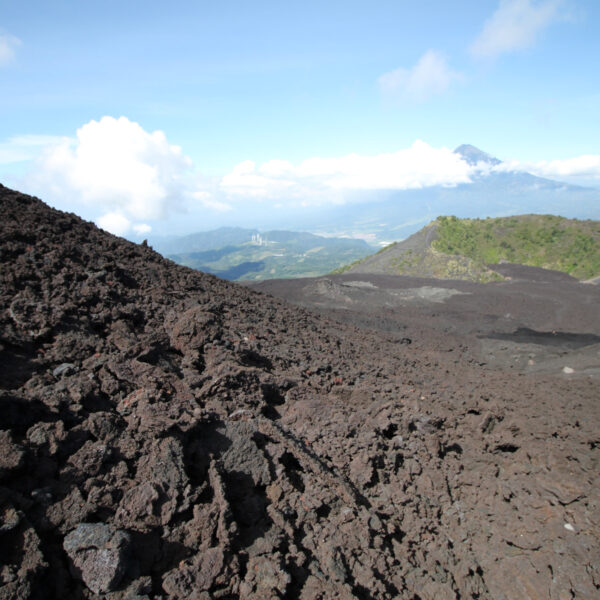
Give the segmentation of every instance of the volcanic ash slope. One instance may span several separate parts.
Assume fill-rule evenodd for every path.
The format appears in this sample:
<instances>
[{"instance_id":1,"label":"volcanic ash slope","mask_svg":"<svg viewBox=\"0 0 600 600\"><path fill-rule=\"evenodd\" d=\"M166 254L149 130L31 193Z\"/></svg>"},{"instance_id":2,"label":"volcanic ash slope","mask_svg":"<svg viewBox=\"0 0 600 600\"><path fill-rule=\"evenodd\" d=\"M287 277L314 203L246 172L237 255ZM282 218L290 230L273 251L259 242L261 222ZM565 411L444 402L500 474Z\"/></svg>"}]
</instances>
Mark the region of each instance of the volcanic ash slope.
<instances>
[{"instance_id":1,"label":"volcanic ash slope","mask_svg":"<svg viewBox=\"0 0 600 600\"><path fill-rule=\"evenodd\" d=\"M449 353L427 355L369 333L320 318L272 298L168 262L147 247L120 240L71 215L52 210L38 200L0 187L1 232L0 249L0 599L299 598L303 599L368 598L447 599L454 598L595 598L600 584L598 459L600 450L598 393L589 382L512 377L466 364Z\"/></svg>"}]
</instances>

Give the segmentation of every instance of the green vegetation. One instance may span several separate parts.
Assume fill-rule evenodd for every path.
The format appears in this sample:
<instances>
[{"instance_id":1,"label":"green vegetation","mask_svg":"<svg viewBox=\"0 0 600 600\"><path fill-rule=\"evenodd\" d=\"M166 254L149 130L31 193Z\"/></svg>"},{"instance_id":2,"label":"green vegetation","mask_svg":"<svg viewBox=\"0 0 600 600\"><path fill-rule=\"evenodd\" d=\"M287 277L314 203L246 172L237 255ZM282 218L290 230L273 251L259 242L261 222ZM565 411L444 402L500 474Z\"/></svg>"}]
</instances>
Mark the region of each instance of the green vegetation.
<instances>
[{"instance_id":1,"label":"green vegetation","mask_svg":"<svg viewBox=\"0 0 600 600\"><path fill-rule=\"evenodd\" d=\"M600 221L573 220L549 215L522 215L513 217L478 219L459 219L453 216L439 218L405 240L389 245L373 255L341 268L335 272L377 273L487 282L505 279L494 269L492 265L504 262L535 266L561 271L582 279L591 279L600 275Z\"/></svg>"},{"instance_id":2,"label":"green vegetation","mask_svg":"<svg viewBox=\"0 0 600 600\"><path fill-rule=\"evenodd\" d=\"M423 277L431 277L443 279L456 279L483 282L498 281L503 280L503 277L487 268L485 264L467 257L458 255L448 255L430 248L424 251L416 252L412 250L407 250L397 257L390 258L387 273L392 274L399 274Z\"/></svg>"},{"instance_id":3,"label":"green vegetation","mask_svg":"<svg viewBox=\"0 0 600 600\"><path fill-rule=\"evenodd\" d=\"M502 261L540 267L562 271L580 279L588 279L600 274L600 222L574 220L548 215L522 215L524 216L489 219L459 219L453 216L437 218L437 238L431 245L436 251L449 255L460 255L482 264L496 264Z\"/></svg>"}]
</instances>

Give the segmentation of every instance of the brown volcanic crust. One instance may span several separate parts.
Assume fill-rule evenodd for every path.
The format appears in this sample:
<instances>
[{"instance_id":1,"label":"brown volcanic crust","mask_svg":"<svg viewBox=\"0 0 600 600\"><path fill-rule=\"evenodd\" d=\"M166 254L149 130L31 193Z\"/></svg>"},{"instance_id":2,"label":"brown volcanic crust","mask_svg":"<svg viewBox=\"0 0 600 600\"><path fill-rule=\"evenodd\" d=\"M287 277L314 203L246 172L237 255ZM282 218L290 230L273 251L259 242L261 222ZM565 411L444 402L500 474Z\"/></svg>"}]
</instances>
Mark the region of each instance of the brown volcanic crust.
<instances>
[{"instance_id":1,"label":"brown volcanic crust","mask_svg":"<svg viewBox=\"0 0 600 600\"><path fill-rule=\"evenodd\" d=\"M564 377L600 377L600 286L582 283L566 274L539 268L505 264L501 268L505 281L484 284L463 281L374 274L354 274L332 275L316 278L270 280L249 284L252 289L268 293L337 320L386 334L391 339L411 338L415 351L457 351L489 367L528 373L549 373Z\"/></svg>"},{"instance_id":2,"label":"brown volcanic crust","mask_svg":"<svg viewBox=\"0 0 600 600\"><path fill-rule=\"evenodd\" d=\"M50 209L38 200L0 187L1 231L0 322L0 598L195 598L405 598L409 599L492 598L597 598L600 584L598 463L600 448L597 386L586 380L566 381L483 369L457 352L430 351L315 315L278 300L171 263L147 248L110 236L78 218Z\"/></svg>"}]
</instances>

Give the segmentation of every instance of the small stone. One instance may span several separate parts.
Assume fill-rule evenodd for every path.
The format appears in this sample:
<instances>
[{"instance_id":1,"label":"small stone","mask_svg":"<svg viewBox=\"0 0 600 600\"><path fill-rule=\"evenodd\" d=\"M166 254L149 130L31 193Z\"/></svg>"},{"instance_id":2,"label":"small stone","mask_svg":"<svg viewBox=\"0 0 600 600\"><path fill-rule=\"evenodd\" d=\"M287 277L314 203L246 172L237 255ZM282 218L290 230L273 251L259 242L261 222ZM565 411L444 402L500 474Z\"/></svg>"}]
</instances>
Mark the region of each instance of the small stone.
<instances>
[{"instance_id":1,"label":"small stone","mask_svg":"<svg viewBox=\"0 0 600 600\"><path fill-rule=\"evenodd\" d=\"M234 421L239 420L250 417L252 416L252 412L246 409L237 409L230 414L228 418Z\"/></svg>"},{"instance_id":2,"label":"small stone","mask_svg":"<svg viewBox=\"0 0 600 600\"><path fill-rule=\"evenodd\" d=\"M80 577L89 589L96 594L112 591L116 589L126 570L130 541L130 536L126 532L115 529L108 524L96 523L80 523L77 528L69 533L65 538L63 545L75 568L75 574Z\"/></svg>"},{"instance_id":3,"label":"small stone","mask_svg":"<svg viewBox=\"0 0 600 600\"><path fill-rule=\"evenodd\" d=\"M52 372L53 376L57 378L64 376L68 376L73 374L77 372L78 368L72 363L63 363L55 368Z\"/></svg>"},{"instance_id":4,"label":"small stone","mask_svg":"<svg viewBox=\"0 0 600 600\"><path fill-rule=\"evenodd\" d=\"M25 462L25 452L21 445L14 442L11 431L6 430L4 431L0 431L0 480L5 475L24 466Z\"/></svg>"},{"instance_id":5,"label":"small stone","mask_svg":"<svg viewBox=\"0 0 600 600\"><path fill-rule=\"evenodd\" d=\"M341 515L343 523L344 522L348 522L354 519L355 515L353 509L349 507L344 507L341 511Z\"/></svg>"},{"instance_id":6,"label":"small stone","mask_svg":"<svg viewBox=\"0 0 600 600\"><path fill-rule=\"evenodd\" d=\"M570 374L574 373L574 369L568 366L564 366L562 370L564 374Z\"/></svg>"},{"instance_id":7,"label":"small stone","mask_svg":"<svg viewBox=\"0 0 600 600\"><path fill-rule=\"evenodd\" d=\"M343 555L339 546L328 550L325 560L325 564L331 577L338 582L344 582L347 578L347 573L342 557Z\"/></svg>"},{"instance_id":8,"label":"small stone","mask_svg":"<svg viewBox=\"0 0 600 600\"><path fill-rule=\"evenodd\" d=\"M495 416L490 413L486 413L479 426L482 433L487 434L491 433L494 428L496 421Z\"/></svg>"},{"instance_id":9,"label":"small stone","mask_svg":"<svg viewBox=\"0 0 600 600\"><path fill-rule=\"evenodd\" d=\"M377 515L372 515L369 520L369 526L372 530L377 531L381 530L382 524L380 520Z\"/></svg>"},{"instance_id":10,"label":"small stone","mask_svg":"<svg viewBox=\"0 0 600 600\"><path fill-rule=\"evenodd\" d=\"M10 531L15 528L20 523L22 514L10 506L0 513L0 532Z\"/></svg>"},{"instance_id":11,"label":"small stone","mask_svg":"<svg viewBox=\"0 0 600 600\"><path fill-rule=\"evenodd\" d=\"M565 529L574 533L575 529L570 523L565 523L564 526Z\"/></svg>"},{"instance_id":12,"label":"small stone","mask_svg":"<svg viewBox=\"0 0 600 600\"><path fill-rule=\"evenodd\" d=\"M0 570L0 580L3 584L7 584L16 581L17 577L12 567L8 565L4 565Z\"/></svg>"}]
</instances>

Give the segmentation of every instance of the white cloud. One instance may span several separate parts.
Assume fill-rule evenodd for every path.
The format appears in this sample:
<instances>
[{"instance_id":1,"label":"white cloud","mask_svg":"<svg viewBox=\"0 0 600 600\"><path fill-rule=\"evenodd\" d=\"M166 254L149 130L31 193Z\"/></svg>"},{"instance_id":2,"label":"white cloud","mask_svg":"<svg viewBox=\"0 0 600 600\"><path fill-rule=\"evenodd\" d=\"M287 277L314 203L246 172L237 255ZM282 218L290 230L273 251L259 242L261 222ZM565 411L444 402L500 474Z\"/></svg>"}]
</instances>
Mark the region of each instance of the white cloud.
<instances>
[{"instance_id":1,"label":"white cloud","mask_svg":"<svg viewBox=\"0 0 600 600\"><path fill-rule=\"evenodd\" d=\"M115 235L122 236L129 234L133 231L134 235L141 236L149 233L152 231L152 227L145 223L134 224L124 215L118 211L112 211L114 212L109 212L96 219L96 224L101 228Z\"/></svg>"},{"instance_id":2,"label":"white cloud","mask_svg":"<svg viewBox=\"0 0 600 600\"><path fill-rule=\"evenodd\" d=\"M121 213L117 212L109 212L97 219L96 224L101 228L109 232L119 236L123 236L131 230L132 224L130 220Z\"/></svg>"},{"instance_id":3,"label":"white cloud","mask_svg":"<svg viewBox=\"0 0 600 600\"><path fill-rule=\"evenodd\" d=\"M233 168L232 172L224 176L221 181L221 187L229 193L236 195L252 196L257 198L270 197L285 193L288 189L294 186L294 181L289 180L281 176L287 173L287 169L273 168L276 165L289 164L284 161L270 161L262 165L257 172L255 161L247 160L240 163Z\"/></svg>"},{"instance_id":4,"label":"white cloud","mask_svg":"<svg viewBox=\"0 0 600 600\"><path fill-rule=\"evenodd\" d=\"M14 36L6 34L0 36L0 67L5 66L12 62L14 60L16 52L16 48L21 45L21 41Z\"/></svg>"},{"instance_id":5,"label":"white cloud","mask_svg":"<svg viewBox=\"0 0 600 600\"><path fill-rule=\"evenodd\" d=\"M221 189L229 196L295 201L305 205L347 201L348 196L353 192L368 190L405 190L437 185L449 186L470 182L470 175L476 170L451 150L444 148L434 148L421 141L416 141L411 147L391 153L368 156L352 154L341 157L324 158L318 157L307 159L296 165L282 160L269 161L259 166L249 160L237 165L231 173L221 179Z\"/></svg>"},{"instance_id":6,"label":"white cloud","mask_svg":"<svg viewBox=\"0 0 600 600\"><path fill-rule=\"evenodd\" d=\"M35 171L30 177L30 185L45 195L66 199L72 205L81 204L104 214L98 221L101 227L120 234L130 230L136 221L164 218L169 211L181 208L182 198L186 193L186 178L192 162L184 156L180 148L169 144L162 131L147 132L138 124L123 117L117 119L106 116L97 121L92 120L77 130L75 139L64 138L44 151L37 161Z\"/></svg>"},{"instance_id":7,"label":"white cloud","mask_svg":"<svg viewBox=\"0 0 600 600\"><path fill-rule=\"evenodd\" d=\"M449 68L443 55L434 50L428 50L411 69L400 68L384 74L379 77L378 82L381 90L385 96L398 100L407 100L417 102L425 101L432 96L440 94L446 91L454 81L462 79L463 75Z\"/></svg>"},{"instance_id":8,"label":"white cloud","mask_svg":"<svg viewBox=\"0 0 600 600\"><path fill-rule=\"evenodd\" d=\"M501 54L526 48L533 45L541 31L559 18L559 10L563 2L562 0L501 0L498 8L492 16L485 23L482 31L473 43L470 49L473 55L480 58L493 58Z\"/></svg>"},{"instance_id":9,"label":"white cloud","mask_svg":"<svg viewBox=\"0 0 600 600\"><path fill-rule=\"evenodd\" d=\"M580 156L567 159L548 160L532 162L523 162L514 160L510 161L506 161L494 168L494 170L505 171L524 171L542 177L574 183L596 186L600 185L600 155L582 155Z\"/></svg>"}]
</instances>

